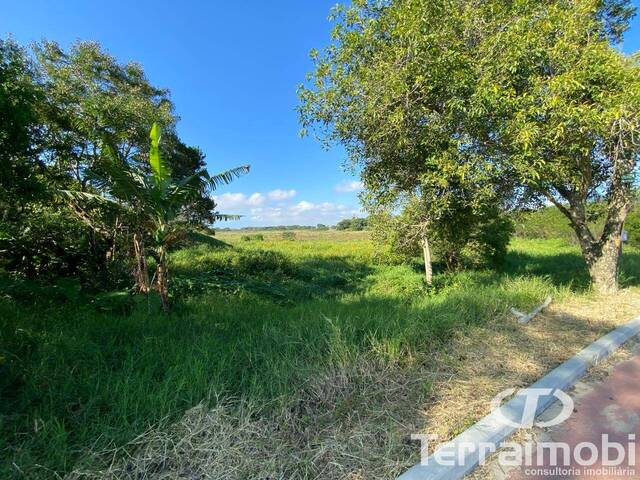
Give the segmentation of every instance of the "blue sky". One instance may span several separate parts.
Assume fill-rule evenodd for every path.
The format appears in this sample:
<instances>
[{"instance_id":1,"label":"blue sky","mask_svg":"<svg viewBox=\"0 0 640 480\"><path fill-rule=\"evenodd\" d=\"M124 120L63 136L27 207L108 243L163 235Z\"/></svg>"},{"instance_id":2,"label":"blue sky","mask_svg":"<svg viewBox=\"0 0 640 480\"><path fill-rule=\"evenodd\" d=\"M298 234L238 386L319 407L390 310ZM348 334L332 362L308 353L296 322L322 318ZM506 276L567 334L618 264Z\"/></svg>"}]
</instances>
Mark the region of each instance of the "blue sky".
<instances>
[{"instance_id":1,"label":"blue sky","mask_svg":"<svg viewBox=\"0 0 640 480\"><path fill-rule=\"evenodd\" d=\"M358 179L343 170L347 155L338 147L325 152L313 138L300 138L296 111L296 88L311 68L308 51L327 45L331 26L326 17L336 0L290 0L229 2L220 0L175 2L138 0L100 2L84 0L3 0L0 21L0 36L10 34L23 45L46 38L66 46L79 39L97 41L122 62L133 60L141 63L153 84L170 89L180 120L177 130L186 143L199 146L205 153L210 171L215 172L244 163L252 164L252 172L217 193L221 212L244 214L243 220L226 223L230 227L288 224L335 224L339 219L359 214ZM636 17L622 47L627 53L640 49L640 20Z\"/></svg>"}]
</instances>

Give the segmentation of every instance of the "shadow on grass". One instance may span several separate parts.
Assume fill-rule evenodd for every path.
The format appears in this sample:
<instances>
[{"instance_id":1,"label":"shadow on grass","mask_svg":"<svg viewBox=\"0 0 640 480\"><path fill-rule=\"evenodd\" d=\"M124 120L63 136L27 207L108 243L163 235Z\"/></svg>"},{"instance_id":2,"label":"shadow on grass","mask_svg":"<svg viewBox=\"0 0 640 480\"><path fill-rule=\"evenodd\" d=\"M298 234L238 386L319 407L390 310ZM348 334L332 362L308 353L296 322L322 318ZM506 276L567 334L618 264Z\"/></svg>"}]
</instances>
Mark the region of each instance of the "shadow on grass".
<instances>
[{"instance_id":1,"label":"shadow on grass","mask_svg":"<svg viewBox=\"0 0 640 480\"><path fill-rule=\"evenodd\" d=\"M174 297L183 299L195 295L218 292L231 293L249 292L274 301L291 304L316 298L329 297L344 293L355 292L363 288L363 279L372 272L372 268L363 262L340 256L304 257L293 260L288 256L278 251L254 249L246 250L239 249L226 252L222 255L204 257L196 262L177 265L172 269L173 276L171 286Z\"/></svg>"},{"instance_id":2,"label":"shadow on grass","mask_svg":"<svg viewBox=\"0 0 640 480\"><path fill-rule=\"evenodd\" d=\"M49 478L51 471L33 469L37 464L66 473L73 468L88 445L98 450L124 444L156 422L176 420L187 409L218 394L260 400L292 397L304 382L323 370L350 364L373 357L399 361L440 346L446 350L454 333L481 326L502 315L511 306L528 306L541 300L552 285L584 289L588 284L586 269L578 253L540 254L517 251L510 253L502 275L494 272L472 272L453 275L437 294L412 297L388 296L390 284L381 283L380 295L335 295L360 292L373 267L349 257L332 256L291 258L279 252L255 249L243 250L216 243L215 252L186 251L185 260L172 270L174 294L182 299L169 315L150 314L144 306L134 306L130 314L116 316L73 302L51 306L16 302L10 295L0 298L0 396L9 400L0 405L0 477L12 478L2 465L15 463L35 477ZM623 285L638 285L640 254L630 251L623 258ZM524 336L524 331L514 323L515 334ZM575 331L585 330L576 318ZM35 421L39 426L38 435L32 434ZM233 290L240 295L220 295ZM538 340L521 338L522 344Z\"/></svg>"},{"instance_id":3,"label":"shadow on grass","mask_svg":"<svg viewBox=\"0 0 640 480\"><path fill-rule=\"evenodd\" d=\"M365 295L347 295L336 298L320 295L285 307L264 299L264 295L202 295L179 303L169 315L149 314L145 308L137 308L128 316L113 316L74 304L48 310L37 306L20 306L0 298L0 355L9 360L0 365L0 394L9 401L0 405L1 437L18 448L10 449L0 443L4 465L15 463L37 478L36 464L67 473L82 457L83 448L90 445L99 450L126 443L154 423L179 419L183 412L206 399L215 402L216 394L261 401L293 397L304 382L320 372L374 358L398 362L439 346L446 350L454 333L473 326L480 326L502 314L508 306L536 302L546 284L525 279L506 285L479 282L480 277L469 277L435 295L424 295L414 299ZM299 261L289 273L282 264L268 276L285 275L289 282L298 281L306 284L331 274L346 275L341 289L353 291L359 278L369 271L361 264L333 257ZM233 260L244 269L256 268L255 257L250 260ZM34 414L43 422L37 435L26 435L32 430Z\"/></svg>"},{"instance_id":4,"label":"shadow on grass","mask_svg":"<svg viewBox=\"0 0 640 480\"><path fill-rule=\"evenodd\" d=\"M195 231L192 231L188 233L186 241L187 245L191 246L194 245L201 244L213 249L227 249L232 247L231 245L223 241L216 238L212 235Z\"/></svg>"},{"instance_id":5,"label":"shadow on grass","mask_svg":"<svg viewBox=\"0 0 640 480\"><path fill-rule=\"evenodd\" d=\"M567 287L574 291L584 291L590 288L590 278L586 264L579 252L554 254L531 254L518 251L510 251L505 262L500 271L511 276L527 275L547 278L557 287ZM619 279L621 288L640 285L640 253L631 251L623 253L621 262Z\"/></svg>"}]
</instances>

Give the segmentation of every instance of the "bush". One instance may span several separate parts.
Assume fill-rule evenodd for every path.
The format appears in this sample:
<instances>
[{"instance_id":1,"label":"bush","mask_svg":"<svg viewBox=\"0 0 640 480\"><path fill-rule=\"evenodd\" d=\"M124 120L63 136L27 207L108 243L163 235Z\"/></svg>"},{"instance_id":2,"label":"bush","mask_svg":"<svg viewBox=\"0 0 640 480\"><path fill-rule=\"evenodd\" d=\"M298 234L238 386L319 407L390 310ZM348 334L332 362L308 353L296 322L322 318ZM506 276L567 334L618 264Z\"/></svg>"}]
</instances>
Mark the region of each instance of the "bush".
<instances>
[{"instance_id":1,"label":"bush","mask_svg":"<svg viewBox=\"0 0 640 480\"><path fill-rule=\"evenodd\" d=\"M5 223L0 231L0 262L7 271L20 273L30 277L39 277L54 278L58 276L70 276L84 273L90 276L104 264L106 253L106 246L98 239L81 223L64 210L55 210L45 206L35 205L21 215L19 221L12 223Z\"/></svg>"},{"instance_id":2,"label":"bush","mask_svg":"<svg viewBox=\"0 0 640 480\"><path fill-rule=\"evenodd\" d=\"M251 249L240 253L234 260L235 266L240 273L251 275L256 275L268 273L278 273L286 275L291 275L295 274L296 270L295 266L287 256L279 252L270 250L255 250Z\"/></svg>"},{"instance_id":3,"label":"bush","mask_svg":"<svg viewBox=\"0 0 640 480\"><path fill-rule=\"evenodd\" d=\"M287 240L292 241L296 239L296 235L295 232L290 231L286 231L282 233L281 237L283 240Z\"/></svg>"},{"instance_id":4,"label":"bush","mask_svg":"<svg viewBox=\"0 0 640 480\"><path fill-rule=\"evenodd\" d=\"M354 217L350 219L344 219L339 222L336 226L336 230L344 230L361 231L366 229L368 225L368 219Z\"/></svg>"},{"instance_id":5,"label":"bush","mask_svg":"<svg viewBox=\"0 0 640 480\"><path fill-rule=\"evenodd\" d=\"M371 234L371 238L375 246L373 254L373 259L375 263L391 265L397 265L409 262L420 255L420 248L417 241L410 239L411 232L408 226L411 223L402 215L398 216L394 216L386 212L379 212L369 217L369 222Z\"/></svg>"},{"instance_id":6,"label":"bush","mask_svg":"<svg viewBox=\"0 0 640 480\"><path fill-rule=\"evenodd\" d=\"M487 265L495 267L500 266L505 260L509 243L514 231L513 223L507 216L494 212L477 225L477 229L473 234L469 243L464 252L467 262L477 265Z\"/></svg>"},{"instance_id":7,"label":"bush","mask_svg":"<svg viewBox=\"0 0 640 480\"><path fill-rule=\"evenodd\" d=\"M467 266L499 266L506 256L508 246L513 230L513 222L497 208L486 208L479 212L464 212L459 216L435 223L427 231L433 259L443 261L450 271ZM376 246L374 253L374 260L379 263L395 265L412 261L421 255L420 239L414 227L423 221L419 205L412 203L406 206L400 215L392 215L387 212L379 212L371 216L369 222L372 240Z\"/></svg>"},{"instance_id":8,"label":"bush","mask_svg":"<svg viewBox=\"0 0 640 480\"><path fill-rule=\"evenodd\" d=\"M252 234L250 235L243 235L241 238L242 241L264 241L264 235L260 234Z\"/></svg>"}]
</instances>

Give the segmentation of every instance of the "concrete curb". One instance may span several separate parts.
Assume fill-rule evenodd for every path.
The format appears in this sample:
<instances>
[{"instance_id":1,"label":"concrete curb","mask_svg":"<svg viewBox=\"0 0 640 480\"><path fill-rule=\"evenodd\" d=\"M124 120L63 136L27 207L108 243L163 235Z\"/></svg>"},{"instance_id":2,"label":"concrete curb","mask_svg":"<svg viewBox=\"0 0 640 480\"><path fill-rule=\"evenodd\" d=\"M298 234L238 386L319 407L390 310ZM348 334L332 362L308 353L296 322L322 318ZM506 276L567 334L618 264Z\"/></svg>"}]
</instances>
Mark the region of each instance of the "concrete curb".
<instances>
[{"instance_id":1,"label":"concrete curb","mask_svg":"<svg viewBox=\"0 0 640 480\"><path fill-rule=\"evenodd\" d=\"M425 465L419 464L414 466L401 475L397 480L457 480L474 470L480 460L480 446L490 444L497 447L519 428L505 423L504 418L516 421L522 419L526 400L525 396L517 395L498 409L492 412L449 442L441 446L428 460ZM640 316L612 331L590 345L527 388L540 389L565 390L573 386L587 371L592 366L608 356L626 342L640 333ZM553 394L539 396L536 411L536 416L541 413L557 399ZM461 458L454 466L438 464L436 454L440 458ZM457 447L464 444L477 446L472 452Z\"/></svg>"}]
</instances>

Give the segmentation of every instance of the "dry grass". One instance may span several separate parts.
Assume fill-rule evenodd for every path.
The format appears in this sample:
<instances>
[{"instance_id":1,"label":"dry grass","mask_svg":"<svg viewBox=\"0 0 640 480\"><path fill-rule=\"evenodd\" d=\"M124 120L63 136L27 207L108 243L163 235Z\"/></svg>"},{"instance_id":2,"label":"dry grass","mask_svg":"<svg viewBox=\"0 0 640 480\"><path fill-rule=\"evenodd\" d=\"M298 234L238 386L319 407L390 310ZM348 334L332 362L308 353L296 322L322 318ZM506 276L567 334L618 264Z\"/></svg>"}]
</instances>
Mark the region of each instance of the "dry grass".
<instances>
[{"instance_id":1,"label":"dry grass","mask_svg":"<svg viewBox=\"0 0 640 480\"><path fill-rule=\"evenodd\" d=\"M568 392L575 400L590 392L593 387L602 382L610 375L616 365L628 360L640 351L640 337L635 337L623 345L604 360L590 368L586 375ZM504 467L500 465L497 452L489 457L484 465L478 467L471 473L464 477L468 480L484 480L498 478L502 479L506 474L519 469L515 467ZM513 436L509 438L509 442L522 443L526 442L549 441L548 431L558 427L541 428L536 426L530 429L523 429L516 432ZM606 302L603 303L603 309L610 307L625 310L637 304L638 298L612 306ZM638 313L639 309L635 309L634 315Z\"/></svg>"},{"instance_id":2,"label":"dry grass","mask_svg":"<svg viewBox=\"0 0 640 480\"><path fill-rule=\"evenodd\" d=\"M397 365L372 364L334 369L308 383L297 400L275 411L242 402L226 403L209 410L199 406L189 411L180 422L168 429L149 431L134 441L127 449L136 452L124 460L118 460L102 471L75 472L68 478L147 479L278 479L337 478L346 479L385 478L392 472L399 473L406 464L412 446L405 441L405 432L415 431L418 427L414 422L420 419L417 408L424 400L422 384L432 379L430 374L425 378Z\"/></svg>"},{"instance_id":3,"label":"dry grass","mask_svg":"<svg viewBox=\"0 0 640 480\"><path fill-rule=\"evenodd\" d=\"M446 348L434 346L420 358L409 358L399 362L383 363L373 358L325 372L307 383L297 398L287 399L279 406L251 405L241 401L223 403L211 410L200 407L190 410L179 423L168 429L149 431L127 448L134 453L125 460L117 460L102 471L89 473L74 472L70 478L148 479L344 479L353 480L394 477L419 460L419 444L410 440L410 434L421 432L439 435L440 441L448 440L489 412L490 399L504 388L528 385L593 341L640 312L640 289L628 289L613 297L573 296L554 304L529 324L520 326L512 317L495 318L491 323L463 330Z\"/></svg>"},{"instance_id":4,"label":"dry grass","mask_svg":"<svg viewBox=\"0 0 640 480\"><path fill-rule=\"evenodd\" d=\"M640 313L640 290L635 288L622 291L617 295L608 297L585 296L571 297L550 307L545 312L526 325L520 325L512 318L498 320L460 336L451 348L450 352L462 352L450 357L454 372L450 380L438 386L439 399L425 408L423 413L426 419L425 432L436 434L445 442L490 412L490 401L497 394L507 388L527 386L595 340Z\"/></svg>"}]
</instances>

